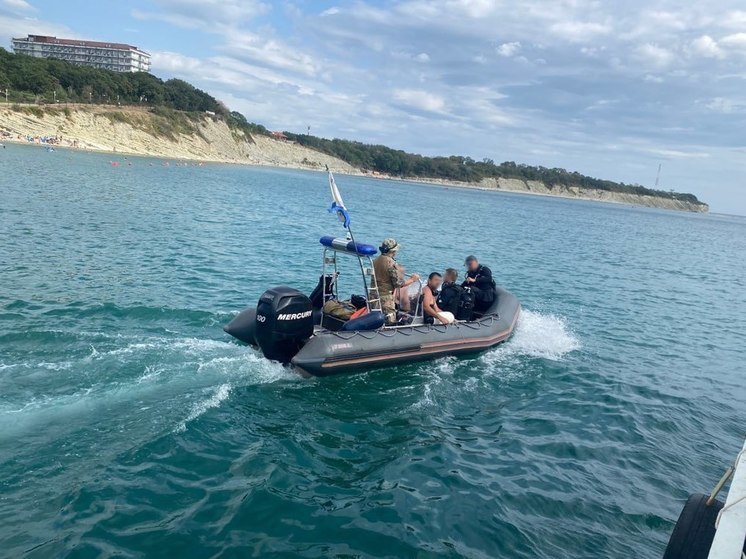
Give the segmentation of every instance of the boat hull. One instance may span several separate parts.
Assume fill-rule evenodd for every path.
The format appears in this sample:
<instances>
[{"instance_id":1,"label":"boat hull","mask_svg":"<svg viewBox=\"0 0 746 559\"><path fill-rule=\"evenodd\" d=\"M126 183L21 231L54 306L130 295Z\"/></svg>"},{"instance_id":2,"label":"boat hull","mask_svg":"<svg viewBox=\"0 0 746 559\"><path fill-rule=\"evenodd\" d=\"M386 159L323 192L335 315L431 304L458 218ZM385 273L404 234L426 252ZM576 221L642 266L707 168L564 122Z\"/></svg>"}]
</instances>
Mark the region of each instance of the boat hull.
<instances>
[{"instance_id":1,"label":"boat hull","mask_svg":"<svg viewBox=\"0 0 746 559\"><path fill-rule=\"evenodd\" d=\"M496 301L484 317L474 321L448 324L409 326L371 331L333 332L322 332L312 336L292 360L292 364L304 373L315 376L325 376L366 370L434 359L445 356L471 354L485 351L506 341L513 332L521 312L520 304L515 296L506 290L498 288Z\"/></svg>"}]
</instances>

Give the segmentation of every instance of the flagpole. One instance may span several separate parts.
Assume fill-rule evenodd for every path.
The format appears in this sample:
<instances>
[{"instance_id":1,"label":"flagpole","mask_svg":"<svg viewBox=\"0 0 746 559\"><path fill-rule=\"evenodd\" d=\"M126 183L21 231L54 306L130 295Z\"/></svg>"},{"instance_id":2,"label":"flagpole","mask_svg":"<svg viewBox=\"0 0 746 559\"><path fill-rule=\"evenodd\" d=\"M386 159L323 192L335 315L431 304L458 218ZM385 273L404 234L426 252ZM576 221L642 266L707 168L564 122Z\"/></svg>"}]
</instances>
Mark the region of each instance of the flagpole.
<instances>
[{"instance_id":1,"label":"flagpole","mask_svg":"<svg viewBox=\"0 0 746 559\"><path fill-rule=\"evenodd\" d=\"M360 268L361 274L366 291L366 302L369 312L371 311L370 304L370 291L375 290L380 311L380 296L378 292L377 282L375 278L375 274L372 274L372 282L376 284L375 287L369 287L366 279L364 262L357 250L357 245L351 227L351 221L331 171L327 164L326 166L330 187L332 193L332 197L334 201L330 211L336 207L340 209L337 214L339 217L341 209L342 217L345 217L343 225L347 231L351 241L353 244Z\"/></svg>"}]
</instances>

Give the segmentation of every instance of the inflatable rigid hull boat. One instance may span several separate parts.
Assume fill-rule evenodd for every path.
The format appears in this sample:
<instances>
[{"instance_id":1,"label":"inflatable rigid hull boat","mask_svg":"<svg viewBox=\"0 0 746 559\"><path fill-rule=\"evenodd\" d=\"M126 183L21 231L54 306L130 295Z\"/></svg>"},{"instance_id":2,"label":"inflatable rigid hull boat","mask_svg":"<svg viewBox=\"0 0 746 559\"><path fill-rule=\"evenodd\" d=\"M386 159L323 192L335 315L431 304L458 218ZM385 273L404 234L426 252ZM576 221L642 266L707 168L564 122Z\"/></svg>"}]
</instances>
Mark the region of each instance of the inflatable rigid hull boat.
<instances>
[{"instance_id":1,"label":"inflatable rigid hull boat","mask_svg":"<svg viewBox=\"0 0 746 559\"><path fill-rule=\"evenodd\" d=\"M324 376L416 362L451 355L461 355L485 351L507 340L513 332L520 314L521 307L516 297L509 292L497 287L497 300L483 316L472 321L430 325L425 324L382 328L370 331L322 331L312 336L290 362L303 372L316 376Z\"/></svg>"},{"instance_id":2,"label":"inflatable rigid hull boat","mask_svg":"<svg viewBox=\"0 0 746 559\"><path fill-rule=\"evenodd\" d=\"M471 354L485 351L504 342L511 336L521 312L519 301L512 293L498 286L496 301L484 315L471 321L429 325L424 324L384 327L368 330L343 329L331 330L318 325L313 328L313 333L306 339L290 340L289 347L277 350L272 344L277 340L262 341L261 328L272 319L266 318L257 320L257 308L246 309L233 319L224 329L230 335L261 350L270 358L291 364L302 373L315 376L322 376L360 371L433 359L445 356ZM276 313L276 324L302 320L324 321L314 311L304 310L295 312L287 307ZM281 338L282 334L274 334L270 337Z\"/></svg>"},{"instance_id":3,"label":"inflatable rigid hull boat","mask_svg":"<svg viewBox=\"0 0 746 559\"><path fill-rule=\"evenodd\" d=\"M310 296L290 287L281 286L269 289L261 296L256 307L249 308L238 314L224 329L228 334L259 349L267 359L291 365L306 375L322 376L359 371L426 360L451 355L460 355L484 351L506 341L512 333L520 316L521 308L517 298L505 289L495 286L495 299L489 309L474 313L474 299L468 300L472 292L467 288L463 289L467 296L455 315L465 319L448 324L427 324L422 309L422 282L409 282L416 291L397 294L404 310L397 314L397 325L386 325L372 259L379 252L375 246L356 242L350 228L350 217L330 172L329 181L333 202L330 211L336 214L346 230L346 237L323 236L320 240L323 249L322 274L316 287ZM349 302L340 297L338 283L340 262L345 259L351 261L362 279L360 295L350 295Z\"/></svg>"}]
</instances>

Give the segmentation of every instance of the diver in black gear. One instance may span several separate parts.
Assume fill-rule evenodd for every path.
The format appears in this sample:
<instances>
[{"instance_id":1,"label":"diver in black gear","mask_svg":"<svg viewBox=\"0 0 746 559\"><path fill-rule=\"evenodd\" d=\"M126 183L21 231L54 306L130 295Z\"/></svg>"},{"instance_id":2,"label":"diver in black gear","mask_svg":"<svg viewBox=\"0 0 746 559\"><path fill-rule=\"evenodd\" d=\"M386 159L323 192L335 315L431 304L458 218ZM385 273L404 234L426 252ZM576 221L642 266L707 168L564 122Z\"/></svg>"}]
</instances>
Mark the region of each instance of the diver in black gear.
<instances>
[{"instance_id":1,"label":"diver in black gear","mask_svg":"<svg viewBox=\"0 0 746 559\"><path fill-rule=\"evenodd\" d=\"M491 270L486 266L480 264L475 256L471 255L465 259L465 266L467 267L466 278L461 287L472 289L471 290L475 295L475 311L480 312L484 312L494 303L496 296L496 285L493 279Z\"/></svg>"},{"instance_id":2,"label":"diver in black gear","mask_svg":"<svg viewBox=\"0 0 746 559\"><path fill-rule=\"evenodd\" d=\"M446 311L451 312L454 316L458 316L458 310L462 292L462 287L456 284L458 276L458 271L452 268L447 268L445 272L440 292L437 298L437 304L440 309Z\"/></svg>"}]
</instances>

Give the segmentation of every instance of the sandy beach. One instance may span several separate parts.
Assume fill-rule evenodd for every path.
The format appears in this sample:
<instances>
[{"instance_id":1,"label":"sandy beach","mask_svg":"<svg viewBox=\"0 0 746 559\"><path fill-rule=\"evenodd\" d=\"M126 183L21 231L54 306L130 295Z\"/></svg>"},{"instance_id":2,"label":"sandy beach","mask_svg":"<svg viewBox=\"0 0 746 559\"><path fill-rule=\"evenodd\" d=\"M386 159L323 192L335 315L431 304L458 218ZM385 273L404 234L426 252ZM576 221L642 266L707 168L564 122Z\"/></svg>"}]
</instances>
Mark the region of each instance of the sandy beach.
<instances>
[{"instance_id":1,"label":"sandy beach","mask_svg":"<svg viewBox=\"0 0 746 559\"><path fill-rule=\"evenodd\" d=\"M174 160L270 166L321 171L327 168L338 174L365 175L373 178L446 187L466 188L586 200L702 213L709 209L706 204L698 205L675 199L559 185L549 187L542 182L503 178L489 178L477 183L455 182L441 179L405 178L366 173L337 158L288 141L261 135L249 135L231 128L223 121L206 115L194 122L190 133L171 130L169 121L145 108L92 105L51 106L8 106L0 108L0 141L37 144L110 153L118 155L140 155Z\"/></svg>"}]
</instances>

